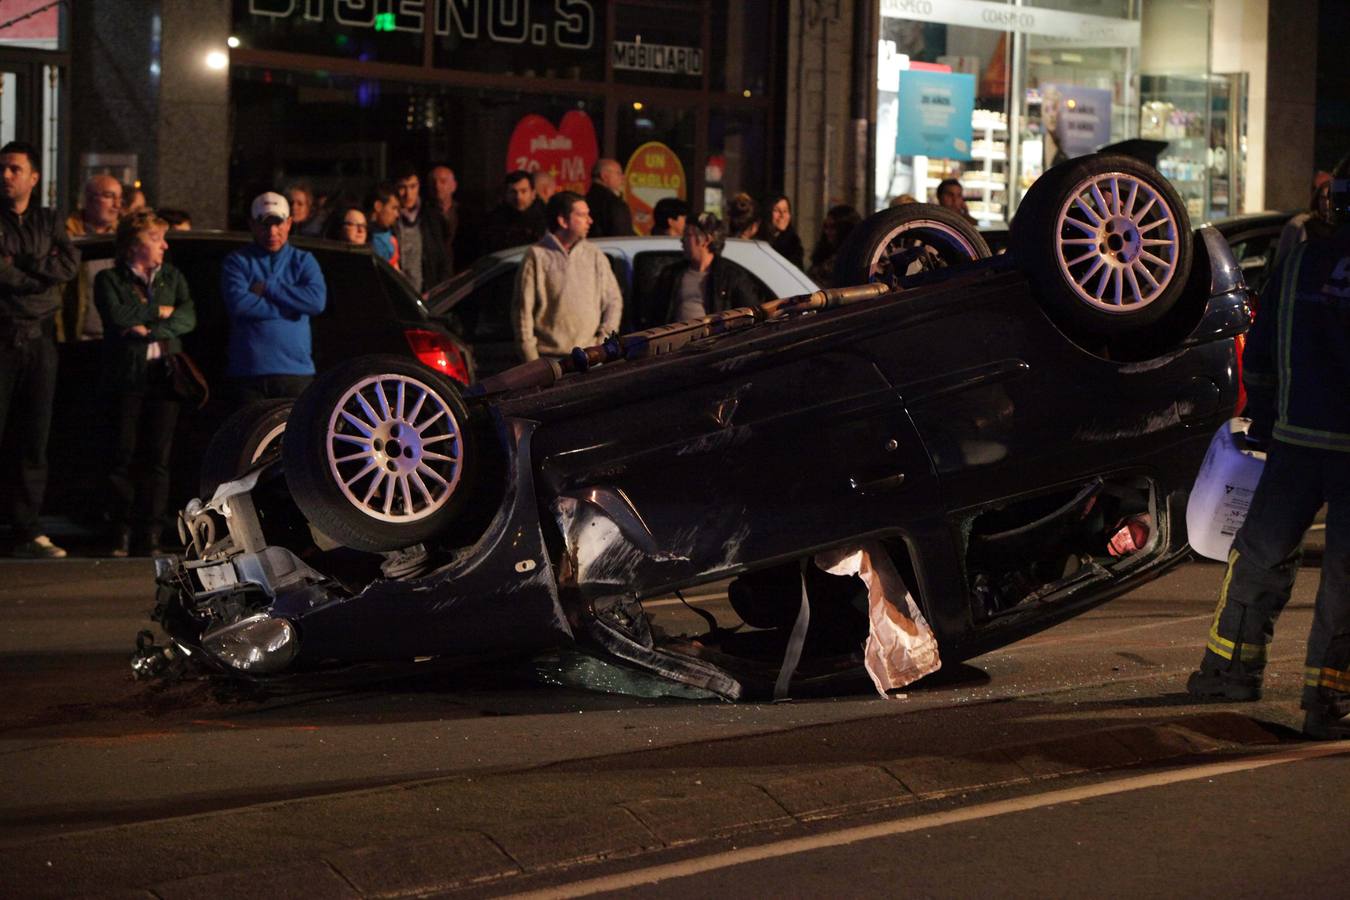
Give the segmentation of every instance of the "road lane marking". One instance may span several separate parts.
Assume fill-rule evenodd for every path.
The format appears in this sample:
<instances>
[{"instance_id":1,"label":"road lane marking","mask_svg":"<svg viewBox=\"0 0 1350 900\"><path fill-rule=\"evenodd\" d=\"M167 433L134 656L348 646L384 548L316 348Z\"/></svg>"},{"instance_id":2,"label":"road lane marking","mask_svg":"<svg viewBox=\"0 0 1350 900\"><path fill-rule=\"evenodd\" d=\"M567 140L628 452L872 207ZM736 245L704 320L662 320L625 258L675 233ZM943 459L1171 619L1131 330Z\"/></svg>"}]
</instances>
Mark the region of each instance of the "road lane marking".
<instances>
[{"instance_id":1,"label":"road lane marking","mask_svg":"<svg viewBox=\"0 0 1350 900\"><path fill-rule=\"evenodd\" d=\"M685 599L691 604L716 600L727 599L727 592L722 592L717 594L687 595ZM683 605L684 601L676 598L658 600L642 601L643 608L674 606Z\"/></svg>"},{"instance_id":2,"label":"road lane marking","mask_svg":"<svg viewBox=\"0 0 1350 900\"><path fill-rule=\"evenodd\" d=\"M1157 787L1233 774L1278 765L1350 753L1350 740L1331 743L1311 744L1248 759L1206 764L1192 768L1155 773L994 802L812 836L784 840L641 869L510 896L516 900L583 897L606 892L621 891L670 879L689 877L724 868L950 825Z\"/></svg>"}]
</instances>

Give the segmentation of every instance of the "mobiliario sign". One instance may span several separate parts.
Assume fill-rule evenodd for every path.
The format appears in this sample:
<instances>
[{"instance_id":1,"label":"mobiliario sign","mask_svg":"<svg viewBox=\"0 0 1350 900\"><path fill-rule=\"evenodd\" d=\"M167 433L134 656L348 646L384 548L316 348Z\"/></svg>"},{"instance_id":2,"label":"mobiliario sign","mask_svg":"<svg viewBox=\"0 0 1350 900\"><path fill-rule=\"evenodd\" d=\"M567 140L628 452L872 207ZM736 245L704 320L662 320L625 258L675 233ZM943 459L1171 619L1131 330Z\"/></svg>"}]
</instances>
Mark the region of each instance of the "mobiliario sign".
<instances>
[{"instance_id":1,"label":"mobiliario sign","mask_svg":"<svg viewBox=\"0 0 1350 900\"><path fill-rule=\"evenodd\" d=\"M614 69L661 73L665 74L698 76L703 74L703 55L701 49L693 47L651 44L639 41L613 41L612 64Z\"/></svg>"},{"instance_id":2,"label":"mobiliario sign","mask_svg":"<svg viewBox=\"0 0 1350 900\"><path fill-rule=\"evenodd\" d=\"M553 0L551 7L542 9L526 0L248 0L248 11L251 16L278 19L294 18L316 23L331 21L341 26L384 31L423 32L428 22L432 23L436 35L472 40L483 39L502 44L527 44L585 50L594 47L598 18L592 0Z\"/></svg>"},{"instance_id":3,"label":"mobiliario sign","mask_svg":"<svg viewBox=\"0 0 1350 900\"><path fill-rule=\"evenodd\" d=\"M1140 23L1136 20L1122 19L1028 6L1014 6L989 0L881 0L881 13L883 17L1016 32L1087 46L1106 47L1138 47L1140 43Z\"/></svg>"}]
</instances>

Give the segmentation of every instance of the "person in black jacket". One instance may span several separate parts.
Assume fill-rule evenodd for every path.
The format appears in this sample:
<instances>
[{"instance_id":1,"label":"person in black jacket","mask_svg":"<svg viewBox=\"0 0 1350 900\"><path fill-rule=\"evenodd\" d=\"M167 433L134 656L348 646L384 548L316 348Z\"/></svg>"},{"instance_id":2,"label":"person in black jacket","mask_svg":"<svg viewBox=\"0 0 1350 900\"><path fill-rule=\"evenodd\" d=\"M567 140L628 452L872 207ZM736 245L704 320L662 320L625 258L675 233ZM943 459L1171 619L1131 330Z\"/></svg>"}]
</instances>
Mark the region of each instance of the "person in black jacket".
<instances>
[{"instance_id":1,"label":"person in black jacket","mask_svg":"<svg viewBox=\"0 0 1350 900\"><path fill-rule=\"evenodd\" d=\"M450 276L449 259L445 250L445 236L441 217L433 212L422 200L420 179L415 168L409 163L401 163L394 167L390 178L398 194L399 204L399 218L396 230L399 248L400 269L412 284L416 292L422 294Z\"/></svg>"},{"instance_id":2,"label":"person in black jacket","mask_svg":"<svg viewBox=\"0 0 1350 900\"><path fill-rule=\"evenodd\" d=\"M622 166L616 160L604 158L597 161L592 169L592 184L585 198L591 211L593 222L590 237L621 236L631 236L635 234L630 210L623 196L626 180Z\"/></svg>"},{"instance_id":3,"label":"person in black jacket","mask_svg":"<svg viewBox=\"0 0 1350 900\"><path fill-rule=\"evenodd\" d=\"M101 271L95 279L95 303L105 324L101 388L106 396L105 408L110 418L110 445L106 454L109 511L113 534L111 556L156 554L168 500L170 455L181 402L173 392L170 357L182 352L181 338L196 326L195 310L184 276L164 259L168 223L147 208L122 219L115 240L117 262L113 268Z\"/></svg>"},{"instance_id":4,"label":"person in black jacket","mask_svg":"<svg viewBox=\"0 0 1350 900\"><path fill-rule=\"evenodd\" d=\"M12 524L14 540L13 555L32 558L63 558L67 553L39 531L38 518L47 482L47 447L57 374L56 319L62 304L62 286L77 276L80 256L68 237L63 221L51 210L38 207L32 194L40 179L38 152L28 143L13 141L0 148L0 440L11 442L18 452L17 460L9 459L0 476L17 482L5 518Z\"/></svg>"},{"instance_id":5,"label":"person in black jacket","mask_svg":"<svg viewBox=\"0 0 1350 900\"><path fill-rule=\"evenodd\" d=\"M672 236L679 237L683 235L686 225L689 212L689 206L685 201L675 197L664 197L657 202L653 210L653 226L651 232L651 236Z\"/></svg>"},{"instance_id":6,"label":"person in black jacket","mask_svg":"<svg viewBox=\"0 0 1350 900\"><path fill-rule=\"evenodd\" d=\"M487 252L535 243L542 237L547 229L542 204L538 203L532 174L522 169L507 173L504 180L505 197L497 207L493 209L487 218L485 243Z\"/></svg>"},{"instance_id":7,"label":"person in black jacket","mask_svg":"<svg viewBox=\"0 0 1350 900\"><path fill-rule=\"evenodd\" d=\"M811 263L808 274L816 283L823 287L835 287L834 270L838 254L849 234L861 221L861 216L853 207L845 205L837 205L830 208L822 225L821 236L812 252Z\"/></svg>"},{"instance_id":8,"label":"person in black jacket","mask_svg":"<svg viewBox=\"0 0 1350 900\"><path fill-rule=\"evenodd\" d=\"M772 248L799 269L804 269L804 246L792 223L793 215L789 198L784 194L779 194L774 197L769 206L769 217L768 226L765 236L771 243Z\"/></svg>"},{"instance_id":9,"label":"person in black jacket","mask_svg":"<svg viewBox=\"0 0 1350 900\"><path fill-rule=\"evenodd\" d=\"M730 309L757 305L768 298L757 282L745 269L722 256L726 235L725 225L714 214L706 213L687 225L682 240L685 260L666 267L658 279L655 292L645 305L646 309L636 324L641 328L672 322L683 321ZM664 317L658 319L653 314L660 308Z\"/></svg>"},{"instance_id":10,"label":"person in black jacket","mask_svg":"<svg viewBox=\"0 0 1350 900\"><path fill-rule=\"evenodd\" d=\"M1290 597L1299 568L1303 538L1324 502L1327 508L1326 539L1321 574L1306 651L1302 699L1305 735L1317 739L1350 739L1350 499L1350 409L1345 378L1350 371L1350 160L1349 156L1335 169L1331 189L1332 234L1313 234L1276 267L1267 283L1243 355L1243 380L1248 392L1248 443L1268 448L1267 459L1244 521L1234 538L1217 606L1199 669L1188 680L1187 691L1200 699L1242 701L1259 699L1275 622Z\"/></svg>"}]
</instances>

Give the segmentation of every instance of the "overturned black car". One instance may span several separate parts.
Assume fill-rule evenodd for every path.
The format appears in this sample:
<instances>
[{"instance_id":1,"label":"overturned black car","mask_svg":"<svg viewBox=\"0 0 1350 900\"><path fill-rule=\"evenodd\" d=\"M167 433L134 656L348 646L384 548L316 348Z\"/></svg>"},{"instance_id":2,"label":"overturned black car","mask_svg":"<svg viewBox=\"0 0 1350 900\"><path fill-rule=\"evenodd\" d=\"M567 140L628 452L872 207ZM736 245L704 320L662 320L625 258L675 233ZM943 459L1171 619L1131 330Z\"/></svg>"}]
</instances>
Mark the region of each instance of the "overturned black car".
<instances>
[{"instance_id":1,"label":"overturned black car","mask_svg":"<svg viewBox=\"0 0 1350 900\"><path fill-rule=\"evenodd\" d=\"M1234 340L1248 325L1248 291L1223 239L1211 229L1190 230L1183 201L1157 172L1126 157L1093 155L1050 170L1028 193L1012 227L1009 253L992 259L978 233L942 208L918 204L884 211L857 228L839 264L858 284L612 338L560 361L530 362L462 391L424 366L392 357L355 358L321 375L289 412L281 445L257 455L236 445L263 430L237 427L218 435L230 458L258 460L181 514L185 555L157 559L158 615L175 648L224 672L258 678L355 662L525 652L565 643L728 699L814 692L858 673L869 620L860 580L809 562L866 546L904 579L948 663L970 657L1066 619L1157 576L1185 556L1187 493L1215 428L1232 415L1239 388ZM653 633L642 601L733 576L729 596L746 625L686 638Z\"/></svg>"}]
</instances>

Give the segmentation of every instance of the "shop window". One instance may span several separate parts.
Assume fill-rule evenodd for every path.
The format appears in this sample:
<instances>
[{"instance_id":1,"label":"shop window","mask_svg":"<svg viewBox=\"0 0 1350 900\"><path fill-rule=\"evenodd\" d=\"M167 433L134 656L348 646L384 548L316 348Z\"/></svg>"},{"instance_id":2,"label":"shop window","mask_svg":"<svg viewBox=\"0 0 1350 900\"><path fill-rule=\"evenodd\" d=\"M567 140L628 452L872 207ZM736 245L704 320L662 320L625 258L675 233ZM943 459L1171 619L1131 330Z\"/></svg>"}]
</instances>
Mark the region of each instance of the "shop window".
<instances>
[{"instance_id":1,"label":"shop window","mask_svg":"<svg viewBox=\"0 0 1350 900\"><path fill-rule=\"evenodd\" d=\"M619 106L616 141L617 159L624 167L628 182L627 201L633 216L635 230L642 234L650 234L653 209L663 197L675 197L684 200L697 209L691 194L697 115L695 109L654 102L633 101Z\"/></svg>"},{"instance_id":2,"label":"shop window","mask_svg":"<svg viewBox=\"0 0 1350 900\"><path fill-rule=\"evenodd\" d=\"M318 193L363 204L371 188L400 160L409 160L423 171L434 162L446 162L455 169L459 186L456 199L470 217L483 215L502 200L502 177L511 169L554 170L560 186L585 191L603 132L603 101L597 97L556 94L540 94L396 82L276 70L235 67L231 87L235 111L235 137L231 163L232 212L242 226L242 209L255 193L299 177L310 181Z\"/></svg>"},{"instance_id":3,"label":"shop window","mask_svg":"<svg viewBox=\"0 0 1350 900\"><path fill-rule=\"evenodd\" d=\"M444 0L427 6L434 7L435 50L433 59L437 68L563 80L604 80L604 40L607 0L522 0L513 4L491 0Z\"/></svg>"},{"instance_id":4,"label":"shop window","mask_svg":"<svg viewBox=\"0 0 1350 900\"><path fill-rule=\"evenodd\" d=\"M318 2L311 0L234 0L233 12L234 34L244 48L312 54L387 63L420 64L422 59L423 29L428 13L416 4L385 4L370 0L352 0L340 3Z\"/></svg>"},{"instance_id":5,"label":"shop window","mask_svg":"<svg viewBox=\"0 0 1350 900\"><path fill-rule=\"evenodd\" d=\"M615 42L608 48L615 81L628 84L701 89L708 61L705 57L700 3L685 3L669 6L650 6L621 3L615 7Z\"/></svg>"},{"instance_id":6,"label":"shop window","mask_svg":"<svg viewBox=\"0 0 1350 900\"><path fill-rule=\"evenodd\" d=\"M759 109L733 109L715 108L710 113L708 146L709 154L705 167L704 209L725 217L726 203L734 195L742 192L750 194L761 207L769 200L768 193L775 187L767 182L768 171L762 162L767 156L766 136L766 113Z\"/></svg>"},{"instance_id":7,"label":"shop window","mask_svg":"<svg viewBox=\"0 0 1350 900\"><path fill-rule=\"evenodd\" d=\"M775 33L772 22L776 5L766 0L741 0L741 2L713 3L711 14L711 39L709 67L710 89L717 91L727 91L747 97L764 96L768 85L771 41L765 37Z\"/></svg>"},{"instance_id":8,"label":"shop window","mask_svg":"<svg viewBox=\"0 0 1350 900\"><path fill-rule=\"evenodd\" d=\"M882 14L878 61L877 204L882 206L901 194L932 202L938 182L947 177L961 181L970 213L982 227L1000 228L1009 221L1022 195L1048 166L1134 135L1139 111L1131 89L1138 52L1137 0L1036 0L1008 19L1009 27L977 27L940 20L958 11L933 5L925 22ZM965 75L974 82L968 133L964 119L937 130L922 105L924 94L899 90L903 73L935 69L939 72ZM930 133L951 142L943 153ZM915 147L914 134L924 134L922 150ZM1052 10L1056 15L1039 15L1038 10Z\"/></svg>"},{"instance_id":9,"label":"shop window","mask_svg":"<svg viewBox=\"0 0 1350 900\"><path fill-rule=\"evenodd\" d=\"M0 145L17 139L17 108L18 78L15 72L0 72Z\"/></svg>"}]
</instances>

